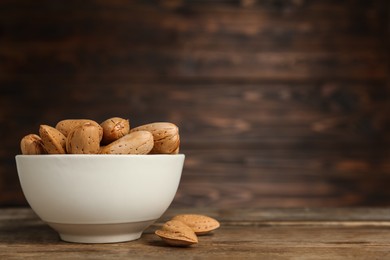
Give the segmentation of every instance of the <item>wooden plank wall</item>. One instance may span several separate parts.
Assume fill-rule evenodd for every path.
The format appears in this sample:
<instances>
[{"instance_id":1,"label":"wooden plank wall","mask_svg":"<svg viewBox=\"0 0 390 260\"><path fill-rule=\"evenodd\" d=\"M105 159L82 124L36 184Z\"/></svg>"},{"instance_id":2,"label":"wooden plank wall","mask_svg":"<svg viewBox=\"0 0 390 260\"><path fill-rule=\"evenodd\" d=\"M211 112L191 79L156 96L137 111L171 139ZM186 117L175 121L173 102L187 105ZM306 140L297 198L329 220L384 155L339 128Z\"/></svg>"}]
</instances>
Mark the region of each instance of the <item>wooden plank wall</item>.
<instances>
[{"instance_id":1,"label":"wooden plank wall","mask_svg":"<svg viewBox=\"0 0 390 260\"><path fill-rule=\"evenodd\" d=\"M389 5L387 0L362 1L356 0L244 0L240 1L228 0L211 1L195 0L155 1L94 0L84 1L17 1L3 0L0 4L0 206L26 205L19 186L14 159L19 152L19 139L26 134L37 131L39 124L55 124L58 120L68 118L89 118L100 121L112 116L128 117L133 126L155 121L171 121L180 126L182 143L181 150L187 157L179 190L173 204L177 206L238 207L370 206L390 205L390 162Z\"/></svg>"}]
</instances>

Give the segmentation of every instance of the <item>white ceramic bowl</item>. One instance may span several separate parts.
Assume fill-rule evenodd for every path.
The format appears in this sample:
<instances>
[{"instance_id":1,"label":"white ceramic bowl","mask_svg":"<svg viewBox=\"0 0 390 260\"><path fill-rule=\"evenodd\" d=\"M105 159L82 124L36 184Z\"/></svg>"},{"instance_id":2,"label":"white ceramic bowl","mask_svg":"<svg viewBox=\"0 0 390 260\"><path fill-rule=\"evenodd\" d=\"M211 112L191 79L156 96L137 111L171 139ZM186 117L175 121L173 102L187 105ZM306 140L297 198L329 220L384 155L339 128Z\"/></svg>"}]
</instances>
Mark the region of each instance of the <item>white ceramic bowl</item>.
<instances>
[{"instance_id":1,"label":"white ceramic bowl","mask_svg":"<svg viewBox=\"0 0 390 260\"><path fill-rule=\"evenodd\" d=\"M30 206L41 219L59 233L61 239L65 241L83 243L110 243L128 241L138 239L146 228L159 218L167 209L173 200L179 184L185 158L184 154L172 155L68 155L16 155L16 162L19 178L23 192Z\"/></svg>"}]
</instances>

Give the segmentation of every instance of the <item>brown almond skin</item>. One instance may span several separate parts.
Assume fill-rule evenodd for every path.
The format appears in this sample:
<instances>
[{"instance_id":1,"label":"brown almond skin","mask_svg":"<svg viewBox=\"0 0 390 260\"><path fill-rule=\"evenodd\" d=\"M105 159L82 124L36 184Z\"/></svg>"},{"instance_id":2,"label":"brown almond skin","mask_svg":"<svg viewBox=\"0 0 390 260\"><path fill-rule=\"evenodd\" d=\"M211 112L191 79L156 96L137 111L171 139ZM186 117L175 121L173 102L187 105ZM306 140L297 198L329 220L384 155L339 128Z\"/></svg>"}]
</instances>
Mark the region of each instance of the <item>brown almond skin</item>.
<instances>
[{"instance_id":1,"label":"brown almond skin","mask_svg":"<svg viewBox=\"0 0 390 260\"><path fill-rule=\"evenodd\" d=\"M21 139L21 141L20 146L22 154L27 155L47 154L47 152L44 147L41 137L35 134L30 134L25 136Z\"/></svg>"},{"instance_id":2,"label":"brown almond skin","mask_svg":"<svg viewBox=\"0 0 390 260\"><path fill-rule=\"evenodd\" d=\"M130 129L130 124L128 119L124 119L119 117L113 117L106 120L100 124L103 130L103 134L102 143L104 144L108 144L124 136L129 133Z\"/></svg>"},{"instance_id":3,"label":"brown almond skin","mask_svg":"<svg viewBox=\"0 0 390 260\"><path fill-rule=\"evenodd\" d=\"M66 152L66 138L61 132L54 128L50 126L46 125L40 125L39 134L42 140L44 147L48 154L65 154Z\"/></svg>"},{"instance_id":4,"label":"brown almond skin","mask_svg":"<svg viewBox=\"0 0 390 260\"><path fill-rule=\"evenodd\" d=\"M173 154L178 153L180 144L179 128L175 124L167 122L155 122L157 123L152 123L139 126L130 130L130 132L143 131L148 131L153 134L154 142L154 146L151 153L156 154Z\"/></svg>"},{"instance_id":5,"label":"brown almond skin","mask_svg":"<svg viewBox=\"0 0 390 260\"><path fill-rule=\"evenodd\" d=\"M139 131L130 133L111 143L107 145L99 151L102 154L148 154L152 150L154 143L153 136L150 132L146 131Z\"/></svg>"},{"instance_id":6,"label":"brown almond skin","mask_svg":"<svg viewBox=\"0 0 390 260\"><path fill-rule=\"evenodd\" d=\"M216 220L210 217L204 215L192 214L181 214L172 218L172 220L177 220L182 222L188 226L198 235L204 235L220 227L220 223Z\"/></svg>"},{"instance_id":7,"label":"brown almond skin","mask_svg":"<svg viewBox=\"0 0 390 260\"><path fill-rule=\"evenodd\" d=\"M179 154L180 148L178 145L177 149L170 153L173 154Z\"/></svg>"},{"instance_id":8,"label":"brown almond skin","mask_svg":"<svg viewBox=\"0 0 390 260\"><path fill-rule=\"evenodd\" d=\"M172 246L178 246L182 247L186 246L190 246L198 243L198 239L196 235L192 229L182 222L180 221L174 220L170 220L172 221L167 221L162 227L160 230L156 230L155 233L158 236L163 239L163 241Z\"/></svg>"},{"instance_id":9,"label":"brown almond skin","mask_svg":"<svg viewBox=\"0 0 390 260\"><path fill-rule=\"evenodd\" d=\"M69 132L66 143L66 149L69 154L98 154L100 147L100 135L98 126L94 124L89 123L85 123L82 125L80 125L74 128Z\"/></svg>"},{"instance_id":10,"label":"brown almond skin","mask_svg":"<svg viewBox=\"0 0 390 260\"><path fill-rule=\"evenodd\" d=\"M99 124L95 121L88 119L67 119L59 121L56 125L55 128L65 135L67 137L71 130L76 127L82 125L86 123L90 123L94 125L98 126L100 135L100 140L102 140L103 134L103 130Z\"/></svg>"}]
</instances>

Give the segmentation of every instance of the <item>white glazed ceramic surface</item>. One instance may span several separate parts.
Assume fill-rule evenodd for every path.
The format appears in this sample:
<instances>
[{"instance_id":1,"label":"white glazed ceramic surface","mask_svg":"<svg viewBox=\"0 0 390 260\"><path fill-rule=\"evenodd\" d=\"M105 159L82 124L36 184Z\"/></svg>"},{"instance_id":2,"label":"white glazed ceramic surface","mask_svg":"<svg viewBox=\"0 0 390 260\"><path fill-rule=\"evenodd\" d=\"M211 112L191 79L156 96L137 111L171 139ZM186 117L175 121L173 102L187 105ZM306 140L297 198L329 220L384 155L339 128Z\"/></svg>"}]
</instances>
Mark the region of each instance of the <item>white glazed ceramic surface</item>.
<instances>
[{"instance_id":1,"label":"white glazed ceramic surface","mask_svg":"<svg viewBox=\"0 0 390 260\"><path fill-rule=\"evenodd\" d=\"M62 239L70 242L93 243L108 243L134 240L140 237L143 231L163 214L171 203L176 193L180 180L185 157L182 153L177 155L16 155L16 161L18 173L22 189L27 200L31 207L39 217L57 231Z\"/></svg>"}]
</instances>

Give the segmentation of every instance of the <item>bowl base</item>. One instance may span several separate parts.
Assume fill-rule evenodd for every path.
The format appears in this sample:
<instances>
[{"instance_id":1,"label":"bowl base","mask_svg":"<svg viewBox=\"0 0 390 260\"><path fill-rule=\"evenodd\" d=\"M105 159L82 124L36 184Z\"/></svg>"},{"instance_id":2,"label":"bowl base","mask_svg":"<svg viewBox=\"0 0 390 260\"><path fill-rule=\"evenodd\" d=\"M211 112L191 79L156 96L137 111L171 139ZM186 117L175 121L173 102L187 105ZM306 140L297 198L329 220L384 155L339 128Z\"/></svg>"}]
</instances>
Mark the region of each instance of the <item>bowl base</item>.
<instances>
[{"instance_id":1,"label":"bowl base","mask_svg":"<svg viewBox=\"0 0 390 260\"><path fill-rule=\"evenodd\" d=\"M150 220L152 221L133 222L129 223L109 224L67 224L48 222L46 223L59 233L60 239L67 242L80 243L114 243L130 241L135 240L141 237L143 231L156 220Z\"/></svg>"}]
</instances>

